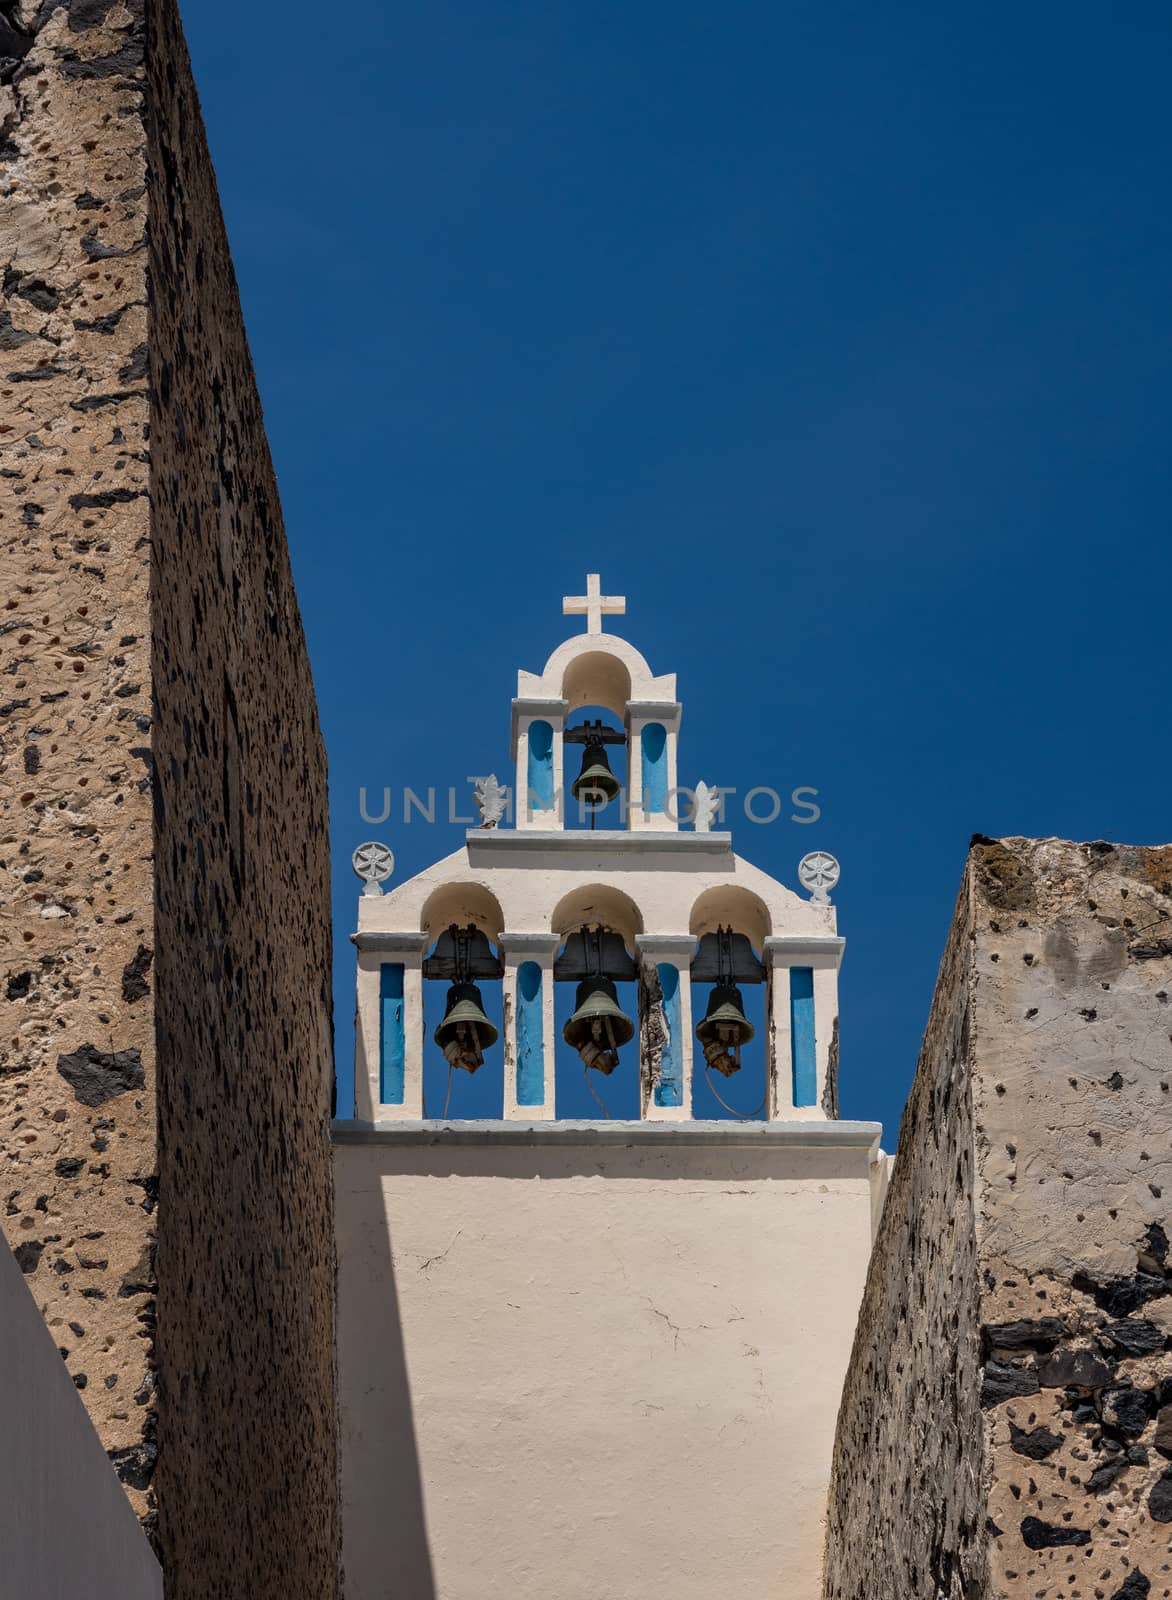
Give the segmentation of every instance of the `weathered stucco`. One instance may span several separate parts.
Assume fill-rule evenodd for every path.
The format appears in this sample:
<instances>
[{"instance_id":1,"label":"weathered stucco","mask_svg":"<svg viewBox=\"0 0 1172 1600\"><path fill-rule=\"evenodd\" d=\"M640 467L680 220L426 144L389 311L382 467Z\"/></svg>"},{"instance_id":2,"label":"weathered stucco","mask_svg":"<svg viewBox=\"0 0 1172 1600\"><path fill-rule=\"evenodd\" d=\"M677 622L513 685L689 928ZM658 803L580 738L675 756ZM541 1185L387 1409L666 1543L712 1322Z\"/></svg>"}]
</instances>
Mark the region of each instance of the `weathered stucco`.
<instances>
[{"instance_id":1,"label":"weathered stucco","mask_svg":"<svg viewBox=\"0 0 1172 1600\"><path fill-rule=\"evenodd\" d=\"M326 1596L336 1589L337 1547L329 1104L329 925L325 766L276 490L202 124L174 0L6 5L0 142L0 509L5 583L2 662L4 971L11 1023L0 1066L6 1233L100 1435L162 1555L170 1595Z\"/></svg>"},{"instance_id":2,"label":"weathered stucco","mask_svg":"<svg viewBox=\"0 0 1172 1600\"><path fill-rule=\"evenodd\" d=\"M381 1134L354 1127L337 1150L343 1542L347 1600L628 1600L637 1597L816 1600L820 1592L824 1508L834 1419L869 1252L879 1130L875 1125L821 1124L614 1124L584 1131L571 1124L509 1125Z\"/></svg>"},{"instance_id":3,"label":"weathered stucco","mask_svg":"<svg viewBox=\"0 0 1172 1600\"><path fill-rule=\"evenodd\" d=\"M839 1425L831 1502L827 1595L839 1600L866 1597L1138 1600L1172 1594L1172 1287L1167 1254L1172 1072L1172 850L1049 841L977 840L972 851L873 1262ZM925 1192L922 1228L930 1245L915 1258L900 1250L911 1215L901 1196ZM954 1143L972 1093L972 1182L962 1148L950 1180L945 1148ZM941 1372L954 1368L963 1422L954 1448L946 1393L931 1399ZM954 1052L962 1068L952 1109L926 1107ZM978 1433L966 1422L976 1362L982 1362L984 1426ZM931 1562L918 1529L943 1525L945 1564ZM919 1455L933 1463L908 1489L908 1459ZM948 1211L960 1218L950 1235L940 1226Z\"/></svg>"}]
</instances>

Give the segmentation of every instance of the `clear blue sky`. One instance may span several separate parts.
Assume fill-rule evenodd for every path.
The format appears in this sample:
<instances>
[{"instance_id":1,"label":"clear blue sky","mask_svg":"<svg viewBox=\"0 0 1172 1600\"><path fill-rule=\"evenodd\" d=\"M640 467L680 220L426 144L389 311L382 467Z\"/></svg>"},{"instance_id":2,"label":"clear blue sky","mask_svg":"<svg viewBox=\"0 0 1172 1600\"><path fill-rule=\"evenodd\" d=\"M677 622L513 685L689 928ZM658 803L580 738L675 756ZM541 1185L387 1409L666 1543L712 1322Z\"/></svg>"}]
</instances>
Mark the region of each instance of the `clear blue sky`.
<instances>
[{"instance_id":1,"label":"clear blue sky","mask_svg":"<svg viewBox=\"0 0 1172 1600\"><path fill-rule=\"evenodd\" d=\"M508 770L508 712L518 666L536 670L567 630L558 601L592 570L630 600L625 632L658 670L679 672L682 778L819 789L819 824L737 828L736 848L789 883L803 851L822 846L841 858L843 1111L897 1126L971 832L1154 842L1169 839L1169 514L1172 15L1164 4L957 7L755 3L489 4L188 0L185 11L284 503L332 773L339 1070L344 1110L350 1075L355 890L348 853L372 832L396 849L399 879L453 848L461 830L362 822L357 790L461 782L468 772Z\"/></svg>"}]
</instances>

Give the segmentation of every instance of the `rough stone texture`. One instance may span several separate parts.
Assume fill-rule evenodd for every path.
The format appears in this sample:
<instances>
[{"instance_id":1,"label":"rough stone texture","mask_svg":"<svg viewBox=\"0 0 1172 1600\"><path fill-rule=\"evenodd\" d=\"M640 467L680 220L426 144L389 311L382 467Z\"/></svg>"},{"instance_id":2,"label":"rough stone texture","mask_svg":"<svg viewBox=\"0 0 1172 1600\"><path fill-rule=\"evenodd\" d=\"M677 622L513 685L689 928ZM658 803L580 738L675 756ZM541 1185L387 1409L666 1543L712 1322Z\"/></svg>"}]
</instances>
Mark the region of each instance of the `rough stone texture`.
<instances>
[{"instance_id":1,"label":"rough stone texture","mask_svg":"<svg viewBox=\"0 0 1172 1600\"><path fill-rule=\"evenodd\" d=\"M973 1197L974 1141L966 1000L971 984L971 952L962 897L941 970L871 1262L840 1412L830 1499L826 1589L828 1600L971 1600L986 1593L981 1475L982 1439L978 1273Z\"/></svg>"},{"instance_id":2,"label":"rough stone texture","mask_svg":"<svg viewBox=\"0 0 1172 1600\"><path fill-rule=\"evenodd\" d=\"M826 1594L838 1597L1093 1597L1098 1600L1172 1595L1172 1474L1164 1409L1172 1399L1172 1292L1167 1243L1172 1150L1172 847L1145 849L1055 841L975 840L877 1245L840 1420L829 1529ZM954 1138L956 1120L917 1114L948 1053L942 1028L968 1040L960 1065L973 1102L970 1149L949 1180L941 1149ZM984 1546L967 1565L956 1550L947 1583L922 1562L916 1523L961 1506L977 1510ZM977 1359L984 1362L985 1426L952 1449L946 1407L915 1404L948 1362L969 1382ZM921 1185L960 1208L977 1249L940 1236L940 1209L926 1211L923 1224L940 1246L918 1263L900 1257L909 1212L892 1198ZM954 1326L933 1309L951 1279L955 1311L979 1299L980 1342L963 1311ZM910 1497L902 1491L909 1457L927 1449L939 1463ZM876 1542L901 1564L898 1577L871 1562ZM959 949L967 950L959 983L954 968Z\"/></svg>"},{"instance_id":3,"label":"rough stone texture","mask_svg":"<svg viewBox=\"0 0 1172 1600\"><path fill-rule=\"evenodd\" d=\"M216 193L177 14L169 0L0 4L0 520L5 582L0 632L4 985L10 1022L0 1061L4 1229L130 1498L156 1536L171 1596L327 1596L337 1589L332 1212L329 1166L329 914L324 760L277 499Z\"/></svg>"},{"instance_id":4,"label":"rough stone texture","mask_svg":"<svg viewBox=\"0 0 1172 1600\"><path fill-rule=\"evenodd\" d=\"M275 484L213 178L176 9L162 0L150 6L148 64L154 117L151 186L152 372L157 394L152 440L154 646L158 839L156 905L161 1207L159 1238L160 1536L170 1600L188 1596L323 1597L335 1591L338 1560L333 1222L328 1121L332 1080L328 828L325 761Z\"/></svg>"},{"instance_id":5,"label":"rough stone texture","mask_svg":"<svg viewBox=\"0 0 1172 1600\"><path fill-rule=\"evenodd\" d=\"M140 1513L149 1513L149 1469L154 1452L152 1247L156 1196L154 1020L149 972L144 992L123 996L122 971L154 943L151 872L148 399L139 353L147 341L145 154L138 69L142 35L128 10L76 6L48 11L34 37L34 6L0 8L19 28L19 64L1 70L0 158L0 538L3 552L0 707L4 982L7 1004L0 1068L4 1230L93 1420ZM105 70L114 57L126 57L126 70Z\"/></svg>"}]
</instances>

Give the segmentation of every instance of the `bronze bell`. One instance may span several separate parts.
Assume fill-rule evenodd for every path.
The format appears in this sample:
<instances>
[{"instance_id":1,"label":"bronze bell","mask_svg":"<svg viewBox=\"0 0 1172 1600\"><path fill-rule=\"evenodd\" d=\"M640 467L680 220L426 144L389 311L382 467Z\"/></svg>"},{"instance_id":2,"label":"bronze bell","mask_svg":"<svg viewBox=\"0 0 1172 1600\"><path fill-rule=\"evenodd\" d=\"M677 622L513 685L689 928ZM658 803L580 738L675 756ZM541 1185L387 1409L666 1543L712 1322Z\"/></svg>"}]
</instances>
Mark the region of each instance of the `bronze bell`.
<instances>
[{"instance_id":1,"label":"bronze bell","mask_svg":"<svg viewBox=\"0 0 1172 1600\"><path fill-rule=\"evenodd\" d=\"M563 1037L566 1043L576 1049L587 1068L592 1067L607 1075L613 1072L619 1061L619 1048L633 1038L636 1024L618 1006L614 981L600 976L587 979L578 985L576 996L576 1009L563 1028Z\"/></svg>"},{"instance_id":2,"label":"bronze bell","mask_svg":"<svg viewBox=\"0 0 1172 1600\"><path fill-rule=\"evenodd\" d=\"M753 1039L755 1031L744 1014L742 997L738 988L731 984L717 984L711 992L705 1017L696 1027L696 1036L703 1045L706 1062L727 1077L741 1069L740 1047Z\"/></svg>"},{"instance_id":3,"label":"bronze bell","mask_svg":"<svg viewBox=\"0 0 1172 1600\"><path fill-rule=\"evenodd\" d=\"M473 984L456 982L449 988L444 1018L434 1032L434 1040L450 1064L474 1074L482 1063L484 1048L495 1043L499 1036L498 1031L485 1014L479 989Z\"/></svg>"},{"instance_id":4,"label":"bronze bell","mask_svg":"<svg viewBox=\"0 0 1172 1600\"><path fill-rule=\"evenodd\" d=\"M611 770L605 746L600 740L585 743L581 770L571 789L573 797L592 809L599 809L617 797L623 787Z\"/></svg>"}]
</instances>

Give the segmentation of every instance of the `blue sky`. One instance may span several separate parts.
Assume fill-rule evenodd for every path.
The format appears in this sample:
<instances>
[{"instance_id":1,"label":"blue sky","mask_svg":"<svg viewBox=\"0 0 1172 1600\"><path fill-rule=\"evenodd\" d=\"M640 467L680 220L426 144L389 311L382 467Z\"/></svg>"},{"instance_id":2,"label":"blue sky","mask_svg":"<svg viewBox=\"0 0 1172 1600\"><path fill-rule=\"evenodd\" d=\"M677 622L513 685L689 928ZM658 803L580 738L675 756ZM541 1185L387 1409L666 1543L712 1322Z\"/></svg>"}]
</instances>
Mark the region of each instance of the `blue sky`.
<instances>
[{"instance_id":1,"label":"blue sky","mask_svg":"<svg viewBox=\"0 0 1172 1600\"><path fill-rule=\"evenodd\" d=\"M536 670L571 626L559 603L593 569L630 603L621 628L659 671L677 671L682 702L681 778L818 789L819 823L735 828L735 847L790 884L801 853L823 847L841 858L843 1114L884 1120L893 1145L971 832L1153 842L1169 839L1169 413L1172 124L1166 114L1172 19L1166 7L723 4L353 4L329 12L300 0L191 0L184 9L275 458L331 767L340 1096L346 1105L352 1052L354 845L374 832L395 848L400 880L455 846L461 829L363 823L357 791L460 783L472 771L508 772L508 712L518 666Z\"/></svg>"}]
</instances>

